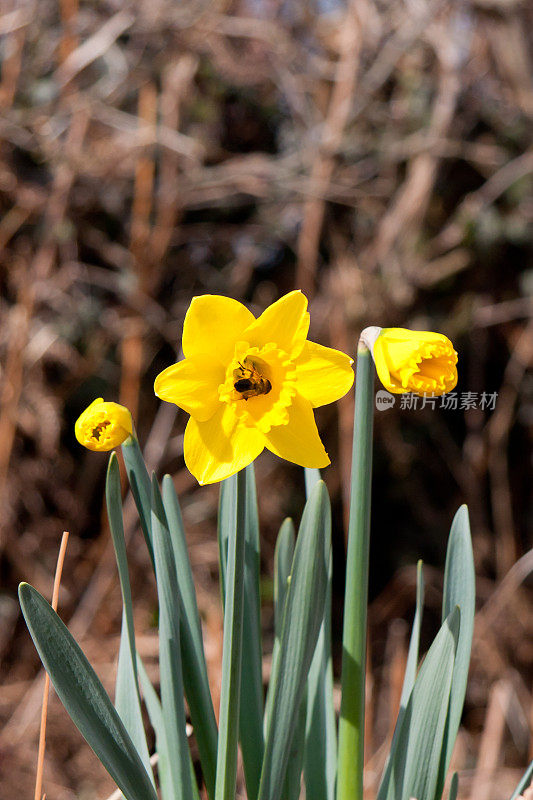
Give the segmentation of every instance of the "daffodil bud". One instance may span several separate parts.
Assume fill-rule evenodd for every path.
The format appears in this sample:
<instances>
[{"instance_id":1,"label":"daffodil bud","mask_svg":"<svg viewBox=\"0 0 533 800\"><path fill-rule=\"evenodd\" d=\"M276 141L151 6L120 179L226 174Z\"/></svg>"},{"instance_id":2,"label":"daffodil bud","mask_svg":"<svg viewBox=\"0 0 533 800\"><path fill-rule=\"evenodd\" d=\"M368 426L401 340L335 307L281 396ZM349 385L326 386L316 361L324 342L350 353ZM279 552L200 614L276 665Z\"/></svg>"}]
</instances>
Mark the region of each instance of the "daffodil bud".
<instances>
[{"instance_id":1,"label":"daffodil bud","mask_svg":"<svg viewBox=\"0 0 533 800\"><path fill-rule=\"evenodd\" d=\"M372 353L378 377L385 388L392 393L402 393L411 392L419 395L432 394L436 396L444 394L452 390L457 385L457 354L450 340L444 335L436 332L416 331L400 328L381 328L373 326L365 329L360 338Z\"/></svg>"},{"instance_id":2,"label":"daffodil bud","mask_svg":"<svg viewBox=\"0 0 533 800\"><path fill-rule=\"evenodd\" d=\"M131 415L128 409L123 406L113 402L104 402L103 398L97 398L81 414L75 424L75 434L79 443L90 450L102 452L111 450L124 442L132 433L133 428Z\"/></svg>"}]
</instances>

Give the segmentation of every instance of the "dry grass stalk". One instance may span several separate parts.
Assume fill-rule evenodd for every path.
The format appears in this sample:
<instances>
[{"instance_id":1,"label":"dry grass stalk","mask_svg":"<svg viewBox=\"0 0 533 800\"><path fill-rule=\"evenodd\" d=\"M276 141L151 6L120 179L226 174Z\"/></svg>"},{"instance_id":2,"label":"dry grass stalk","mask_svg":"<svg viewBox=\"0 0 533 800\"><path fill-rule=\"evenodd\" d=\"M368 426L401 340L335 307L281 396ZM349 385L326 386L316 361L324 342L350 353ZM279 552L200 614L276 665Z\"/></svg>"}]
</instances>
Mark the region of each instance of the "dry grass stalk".
<instances>
[{"instance_id":1,"label":"dry grass stalk","mask_svg":"<svg viewBox=\"0 0 533 800\"><path fill-rule=\"evenodd\" d=\"M42 790L46 741L46 730L48 707L50 680L48 673L45 676L41 715L37 767L34 800L44 800ZM56 612L58 606L59 592L69 533L64 531L62 537L55 574L51 606Z\"/></svg>"},{"instance_id":2,"label":"dry grass stalk","mask_svg":"<svg viewBox=\"0 0 533 800\"><path fill-rule=\"evenodd\" d=\"M490 693L487 712L470 796L470 800L491 800L494 781L494 774L498 766L506 717L508 713L512 690L510 681L500 680L493 686Z\"/></svg>"}]
</instances>

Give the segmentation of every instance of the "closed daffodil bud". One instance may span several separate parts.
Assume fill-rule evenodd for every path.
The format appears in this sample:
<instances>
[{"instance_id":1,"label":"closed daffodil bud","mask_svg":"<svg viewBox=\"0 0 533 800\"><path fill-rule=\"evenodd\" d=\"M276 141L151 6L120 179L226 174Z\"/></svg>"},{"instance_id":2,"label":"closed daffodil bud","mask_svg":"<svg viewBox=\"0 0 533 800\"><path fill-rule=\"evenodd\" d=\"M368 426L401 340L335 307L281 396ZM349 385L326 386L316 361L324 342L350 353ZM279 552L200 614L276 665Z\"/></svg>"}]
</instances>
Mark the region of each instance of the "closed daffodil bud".
<instances>
[{"instance_id":1,"label":"closed daffodil bud","mask_svg":"<svg viewBox=\"0 0 533 800\"><path fill-rule=\"evenodd\" d=\"M123 406L113 402L104 402L103 398L97 398L81 414L75 424L75 434L79 443L90 450L101 452L109 451L120 445L132 434L133 428L131 415L128 409Z\"/></svg>"},{"instance_id":2,"label":"closed daffodil bud","mask_svg":"<svg viewBox=\"0 0 533 800\"><path fill-rule=\"evenodd\" d=\"M457 383L457 354L451 341L441 333L411 330L402 328L390 328L368 327L361 335L362 340L372 353L378 377L385 388L392 393L403 393L410 392L420 395L442 395L454 389Z\"/></svg>"}]
</instances>

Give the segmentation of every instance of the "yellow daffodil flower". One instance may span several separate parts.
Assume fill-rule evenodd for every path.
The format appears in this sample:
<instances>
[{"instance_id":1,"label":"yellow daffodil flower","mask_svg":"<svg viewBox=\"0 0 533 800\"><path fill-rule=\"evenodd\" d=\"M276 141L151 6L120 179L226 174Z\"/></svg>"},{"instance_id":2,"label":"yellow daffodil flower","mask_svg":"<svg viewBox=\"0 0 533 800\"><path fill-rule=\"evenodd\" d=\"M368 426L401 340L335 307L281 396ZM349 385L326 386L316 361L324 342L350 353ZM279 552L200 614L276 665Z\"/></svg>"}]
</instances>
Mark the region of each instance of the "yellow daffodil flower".
<instances>
[{"instance_id":1,"label":"yellow daffodil flower","mask_svg":"<svg viewBox=\"0 0 533 800\"><path fill-rule=\"evenodd\" d=\"M385 328L371 327L364 330L361 339L371 350L380 381L389 392L396 393L412 392L421 395L428 394L438 396L450 391L457 385L457 354L450 340L444 335L439 333L398 328Z\"/></svg>"},{"instance_id":2,"label":"yellow daffodil flower","mask_svg":"<svg viewBox=\"0 0 533 800\"><path fill-rule=\"evenodd\" d=\"M202 485L217 482L234 474L252 462L266 447L278 456L302 466L320 468L331 463L319 437L312 409L337 400L350 389L353 381L352 359L339 351L307 341L309 322L306 297L299 291L293 291L272 304L256 319L246 307L234 299L222 296L206 295L193 298L184 321L182 344L185 359L165 369L156 379L154 389L157 396L180 407L190 414L184 437L184 456L187 467Z\"/></svg>"},{"instance_id":3,"label":"yellow daffodil flower","mask_svg":"<svg viewBox=\"0 0 533 800\"><path fill-rule=\"evenodd\" d=\"M104 402L103 398L97 398L81 414L75 424L75 434L79 443L90 450L102 452L111 450L124 442L132 433L133 428L131 415L128 409L123 406L113 402Z\"/></svg>"}]
</instances>

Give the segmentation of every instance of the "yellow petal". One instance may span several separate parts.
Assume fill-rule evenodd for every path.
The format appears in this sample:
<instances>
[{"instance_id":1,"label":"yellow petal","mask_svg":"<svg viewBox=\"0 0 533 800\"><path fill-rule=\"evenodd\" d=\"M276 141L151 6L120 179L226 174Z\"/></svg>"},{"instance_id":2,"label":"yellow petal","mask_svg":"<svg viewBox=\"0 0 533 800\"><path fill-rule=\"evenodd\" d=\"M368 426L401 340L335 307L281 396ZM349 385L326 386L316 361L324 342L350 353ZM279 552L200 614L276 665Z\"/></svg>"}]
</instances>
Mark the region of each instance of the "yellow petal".
<instances>
[{"instance_id":1,"label":"yellow petal","mask_svg":"<svg viewBox=\"0 0 533 800\"><path fill-rule=\"evenodd\" d=\"M121 444L132 434L133 428L131 414L127 408L114 402L104 402L102 398L97 398L81 414L75 424L75 434L79 443L88 449L99 452L108 451Z\"/></svg>"},{"instance_id":2,"label":"yellow petal","mask_svg":"<svg viewBox=\"0 0 533 800\"><path fill-rule=\"evenodd\" d=\"M214 414L220 405L218 387L224 381L225 369L221 362L210 356L196 355L172 365L161 372L157 377L154 384L154 393L163 400L176 404L194 417L199 421L206 421Z\"/></svg>"},{"instance_id":3,"label":"yellow petal","mask_svg":"<svg viewBox=\"0 0 533 800\"><path fill-rule=\"evenodd\" d=\"M208 421L200 422L191 417L186 428L184 440L184 454L186 466L201 485L218 482L234 474L252 462L263 450L265 443L264 437L258 430L241 425L231 405L223 404Z\"/></svg>"},{"instance_id":4,"label":"yellow petal","mask_svg":"<svg viewBox=\"0 0 533 800\"><path fill-rule=\"evenodd\" d=\"M242 338L248 342L251 346L262 347L269 343L274 343L282 350L293 357L297 356L303 348L309 328L309 315L307 311L307 297L297 290L287 294L268 307L244 332Z\"/></svg>"},{"instance_id":5,"label":"yellow petal","mask_svg":"<svg viewBox=\"0 0 533 800\"><path fill-rule=\"evenodd\" d=\"M309 401L314 408L336 401L347 393L351 387L354 379L354 373L351 365L353 361L350 357L337 350L320 345L306 340L302 351L296 360L296 379L298 392Z\"/></svg>"},{"instance_id":6,"label":"yellow petal","mask_svg":"<svg viewBox=\"0 0 533 800\"><path fill-rule=\"evenodd\" d=\"M269 450L282 458L304 467L313 468L320 468L326 466L331 462L320 439L315 421L311 403L303 397L296 394L289 409L289 424L273 427L265 436L265 444Z\"/></svg>"},{"instance_id":7,"label":"yellow petal","mask_svg":"<svg viewBox=\"0 0 533 800\"><path fill-rule=\"evenodd\" d=\"M215 353L218 360L225 364L233 357L235 342L242 337L242 333L255 319L252 313L243 305L232 298L215 295L204 295L194 297L186 314L183 328L182 345L183 351L186 358L196 355Z\"/></svg>"},{"instance_id":8,"label":"yellow petal","mask_svg":"<svg viewBox=\"0 0 533 800\"><path fill-rule=\"evenodd\" d=\"M378 336L373 348L373 357L376 369L379 379L383 385L389 392L396 393L401 393L406 391L401 385L393 376L389 367L384 341L380 341Z\"/></svg>"}]
</instances>

